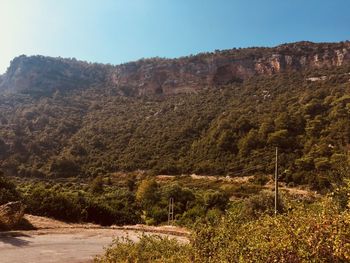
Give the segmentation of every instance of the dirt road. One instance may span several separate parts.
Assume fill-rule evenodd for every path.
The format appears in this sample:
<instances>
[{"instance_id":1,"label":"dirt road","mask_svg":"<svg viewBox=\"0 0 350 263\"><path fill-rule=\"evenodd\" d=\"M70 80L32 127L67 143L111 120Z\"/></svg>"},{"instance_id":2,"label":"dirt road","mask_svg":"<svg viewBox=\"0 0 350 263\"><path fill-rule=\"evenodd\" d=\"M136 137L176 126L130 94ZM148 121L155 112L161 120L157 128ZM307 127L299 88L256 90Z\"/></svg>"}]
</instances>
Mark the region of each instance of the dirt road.
<instances>
[{"instance_id":1,"label":"dirt road","mask_svg":"<svg viewBox=\"0 0 350 263\"><path fill-rule=\"evenodd\" d=\"M55 225L51 228L47 226L47 219L45 227L38 230L24 231L13 231L0 233L0 263L7 263L82 263L93 262L93 258L97 255L103 253L103 248L111 244L112 240L117 237L127 237L136 242L139 236L142 232L136 230L108 228L99 228L95 226L90 226L90 228L85 228L80 226L76 227L69 225L69 227L63 224L59 226ZM187 242L187 237L177 235L174 231L174 234L164 233L154 233L158 230L151 229L152 232L144 232L145 234L167 236L177 239L182 242ZM164 232L162 229L160 232Z\"/></svg>"}]
</instances>

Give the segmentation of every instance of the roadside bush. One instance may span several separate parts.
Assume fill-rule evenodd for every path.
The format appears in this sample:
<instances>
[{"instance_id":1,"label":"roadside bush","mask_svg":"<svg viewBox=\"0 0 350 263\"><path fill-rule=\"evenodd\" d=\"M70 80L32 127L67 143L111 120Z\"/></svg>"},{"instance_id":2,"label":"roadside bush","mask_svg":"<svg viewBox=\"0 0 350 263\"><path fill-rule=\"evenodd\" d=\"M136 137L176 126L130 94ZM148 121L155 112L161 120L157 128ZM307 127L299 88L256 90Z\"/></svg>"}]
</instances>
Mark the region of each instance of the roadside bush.
<instances>
[{"instance_id":1,"label":"roadside bush","mask_svg":"<svg viewBox=\"0 0 350 263\"><path fill-rule=\"evenodd\" d=\"M106 250L106 254L97 260L97 262L190 262L206 263L227 262L331 262L350 262L350 211L339 212L329 199L325 199L322 203L308 207L298 206L288 213L276 216L262 215L259 219L247 221L242 214L242 207L230 212L223 218L215 217L216 219L197 224L190 239L190 244L182 244L176 241L167 239L150 237L143 237L139 243L134 243L129 240L116 240L112 246Z\"/></svg>"},{"instance_id":2,"label":"roadside bush","mask_svg":"<svg viewBox=\"0 0 350 263\"><path fill-rule=\"evenodd\" d=\"M20 199L20 195L16 189L16 187L14 183L7 179L2 176L1 171L0 174L0 205L2 205L12 201L17 201Z\"/></svg>"},{"instance_id":3,"label":"roadside bush","mask_svg":"<svg viewBox=\"0 0 350 263\"><path fill-rule=\"evenodd\" d=\"M185 212L180 216L178 218L178 223L181 225L190 226L194 223L200 218L204 218L206 214L206 210L203 206L199 205L196 205Z\"/></svg>"},{"instance_id":4,"label":"roadside bush","mask_svg":"<svg viewBox=\"0 0 350 263\"><path fill-rule=\"evenodd\" d=\"M181 244L174 239L157 236L150 236L142 235L139 242L136 243L127 238L121 238L114 240L111 246L106 249L106 254L95 259L95 263L111 263L134 262L150 263L177 262L188 263L193 262L191 259L190 246L185 244Z\"/></svg>"},{"instance_id":5,"label":"roadside bush","mask_svg":"<svg viewBox=\"0 0 350 263\"><path fill-rule=\"evenodd\" d=\"M46 216L70 222L91 222L103 225L110 225L115 224L119 225L130 224L135 224L140 222L140 216L138 213L134 198L128 191L116 191L109 193L93 195L88 192L80 191L73 191L57 184L52 187L49 185L39 184L22 189L23 193L24 201L27 207L27 212L35 215Z\"/></svg>"},{"instance_id":6,"label":"roadside bush","mask_svg":"<svg viewBox=\"0 0 350 263\"><path fill-rule=\"evenodd\" d=\"M228 204L229 200L229 196L225 193L224 193L217 191L207 191L204 195L204 203L207 209L218 208L223 211L224 210L225 210Z\"/></svg>"},{"instance_id":7,"label":"roadside bush","mask_svg":"<svg viewBox=\"0 0 350 263\"><path fill-rule=\"evenodd\" d=\"M350 218L349 212L343 213L338 213L333 207L326 203L322 205L321 209L313 211L309 209L299 208L287 214L276 216L278 217L265 216L259 219L247 223L239 224L235 223L235 216L225 218L215 230L211 237L200 235L201 231L208 232L202 228L196 236L194 240L196 257L202 262L346 262L350 260L350 245L348 241L350 237ZM202 252L202 243L207 244L208 251L204 254ZM213 243L218 245L210 246Z\"/></svg>"},{"instance_id":8,"label":"roadside bush","mask_svg":"<svg viewBox=\"0 0 350 263\"><path fill-rule=\"evenodd\" d=\"M90 222L91 222L102 225L111 225L116 222L115 221L115 217L116 217L115 213L110 206L107 205L93 200L89 200L86 208L87 216L86 220Z\"/></svg>"},{"instance_id":9,"label":"roadside bush","mask_svg":"<svg viewBox=\"0 0 350 263\"><path fill-rule=\"evenodd\" d=\"M257 174L259 175L254 175L254 177L252 179L248 180L252 183L263 186L266 185L269 180L269 177L267 175Z\"/></svg>"},{"instance_id":10,"label":"roadside bush","mask_svg":"<svg viewBox=\"0 0 350 263\"><path fill-rule=\"evenodd\" d=\"M274 194L272 193L262 191L262 192L257 195L252 196L243 202L243 206L244 206L243 212L247 218L257 218L260 216L265 214L272 215L274 214ZM284 211L285 210L284 205L281 198L279 198L278 209L280 213Z\"/></svg>"},{"instance_id":11,"label":"roadside bush","mask_svg":"<svg viewBox=\"0 0 350 263\"><path fill-rule=\"evenodd\" d=\"M168 212L166 208L163 208L163 209L158 206L153 206L147 210L145 220L148 225L156 225L166 221L168 217Z\"/></svg>"},{"instance_id":12,"label":"roadside bush","mask_svg":"<svg viewBox=\"0 0 350 263\"><path fill-rule=\"evenodd\" d=\"M81 200L79 198L76 194L65 193L59 190L49 188L48 190L43 183L39 185L34 187L26 194L24 196L25 203L27 207L27 212L31 213L35 215L46 216L51 217L62 220L69 221L73 222L80 221L84 218Z\"/></svg>"}]
</instances>

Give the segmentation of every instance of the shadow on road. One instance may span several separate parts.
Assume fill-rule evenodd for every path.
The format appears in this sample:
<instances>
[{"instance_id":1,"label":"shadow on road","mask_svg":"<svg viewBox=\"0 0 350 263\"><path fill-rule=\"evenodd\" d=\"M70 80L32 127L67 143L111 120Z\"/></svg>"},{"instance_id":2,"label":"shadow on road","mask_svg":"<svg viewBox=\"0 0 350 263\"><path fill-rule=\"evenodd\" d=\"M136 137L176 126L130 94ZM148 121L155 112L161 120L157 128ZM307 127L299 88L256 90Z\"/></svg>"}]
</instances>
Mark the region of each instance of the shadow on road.
<instances>
[{"instance_id":1,"label":"shadow on road","mask_svg":"<svg viewBox=\"0 0 350 263\"><path fill-rule=\"evenodd\" d=\"M5 234L0 235L0 245L1 243L5 244L9 244L13 246L20 247L26 246L31 242L22 238L26 237L30 237L30 236L23 234L19 234L17 233L16 235L10 234L12 235L3 235Z\"/></svg>"}]
</instances>

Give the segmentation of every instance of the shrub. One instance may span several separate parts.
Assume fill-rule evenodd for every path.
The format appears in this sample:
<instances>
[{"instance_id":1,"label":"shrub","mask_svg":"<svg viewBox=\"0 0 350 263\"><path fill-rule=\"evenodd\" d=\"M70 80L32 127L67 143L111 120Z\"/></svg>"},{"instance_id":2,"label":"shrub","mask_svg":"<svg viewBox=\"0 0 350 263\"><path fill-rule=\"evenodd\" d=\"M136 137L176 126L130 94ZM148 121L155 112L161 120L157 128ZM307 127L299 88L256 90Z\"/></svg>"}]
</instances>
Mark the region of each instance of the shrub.
<instances>
[{"instance_id":1,"label":"shrub","mask_svg":"<svg viewBox=\"0 0 350 263\"><path fill-rule=\"evenodd\" d=\"M163 209L158 206L152 206L151 208L147 210L146 217L146 222L148 219L148 224L151 225L155 225L166 221L168 216L168 212L166 208L163 208ZM151 219L153 220L150 220Z\"/></svg>"},{"instance_id":2,"label":"shrub","mask_svg":"<svg viewBox=\"0 0 350 263\"><path fill-rule=\"evenodd\" d=\"M98 176L92 180L89 187L90 187L90 191L95 194L99 194L103 192L104 187L103 182L103 178L102 176Z\"/></svg>"},{"instance_id":3,"label":"shrub","mask_svg":"<svg viewBox=\"0 0 350 263\"><path fill-rule=\"evenodd\" d=\"M254 175L254 177L250 180L248 180L252 183L263 186L269 181L269 177L265 175L259 174L258 175Z\"/></svg>"},{"instance_id":4,"label":"shrub","mask_svg":"<svg viewBox=\"0 0 350 263\"><path fill-rule=\"evenodd\" d=\"M224 193L217 191L207 191L204 195L204 203L207 209L216 208L218 208L222 210L225 210L228 204L229 200L229 196L225 193Z\"/></svg>"},{"instance_id":5,"label":"shrub","mask_svg":"<svg viewBox=\"0 0 350 263\"><path fill-rule=\"evenodd\" d=\"M57 159L53 161L50 167L50 172L54 175L60 177L64 177L75 176L79 174L80 170L79 166L78 166L74 160L67 159L63 158L64 159Z\"/></svg>"},{"instance_id":6,"label":"shrub","mask_svg":"<svg viewBox=\"0 0 350 263\"><path fill-rule=\"evenodd\" d=\"M307 208L298 206L288 213L275 216L264 215L257 220L247 221L242 215L242 207L230 212L223 218L218 218L197 224L190 240L190 244L184 244L164 238L142 237L139 243L134 243L129 240L116 240L112 246L106 250L106 254L96 262L194 262L206 263L227 262L350 262L350 211L340 213L328 198L319 204Z\"/></svg>"},{"instance_id":7,"label":"shrub","mask_svg":"<svg viewBox=\"0 0 350 263\"><path fill-rule=\"evenodd\" d=\"M5 204L12 201L17 201L20 199L20 195L16 189L16 187L14 183L13 183L9 180L5 178L0 174L0 205Z\"/></svg>"},{"instance_id":8,"label":"shrub","mask_svg":"<svg viewBox=\"0 0 350 263\"><path fill-rule=\"evenodd\" d=\"M154 204L159 200L158 189L158 185L155 180L150 179L146 179L142 181L141 182L136 193L136 201L144 207L148 207L153 205Z\"/></svg>"},{"instance_id":9,"label":"shrub","mask_svg":"<svg viewBox=\"0 0 350 263\"><path fill-rule=\"evenodd\" d=\"M178 223L181 225L190 226L194 223L200 218L204 218L206 214L206 210L203 206L199 205L196 205L183 213L179 218L179 219Z\"/></svg>"},{"instance_id":10,"label":"shrub","mask_svg":"<svg viewBox=\"0 0 350 263\"><path fill-rule=\"evenodd\" d=\"M135 243L130 238L119 238L115 239L110 247L106 249L106 253L101 257L96 258L94 262L102 263L137 262L150 263L177 262L188 263L192 262L190 255L190 249L189 245L179 243L177 240L165 237L155 236L151 236L141 235L139 242Z\"/></svg>"},{"instance_id":11,"label":"shrub","mask_svg":"<svg viewBox=\"0 0 350 263\"><path fill-rule=\"evenodd\" d=\"M38 215L51 217L62 220L69 221L79 221L83 219L82 208L82 204L80 198L75 194L62 192L61 189L56 189L46 188L44 184L39 184L31 189L24 196L24 200L27 207L27 211L33 214Z\"/></svg>"},{"instance_id":12,"label":"shrub","mask_svg":"<svg viewBox=\"0 0 350 263\"><path fill-rule=\"evenodd\" d=\"M274 214L274 202L275 202L273 193L265 192L264 191L256 195L252 196L243 202L244 207L243 212L247 218L257 218L260 216L265 214L272 215ZM279 198L278 209L278 210L281 214L284 210L284 205L282 201L282 198Z\"/></svg>"}]
</instances>

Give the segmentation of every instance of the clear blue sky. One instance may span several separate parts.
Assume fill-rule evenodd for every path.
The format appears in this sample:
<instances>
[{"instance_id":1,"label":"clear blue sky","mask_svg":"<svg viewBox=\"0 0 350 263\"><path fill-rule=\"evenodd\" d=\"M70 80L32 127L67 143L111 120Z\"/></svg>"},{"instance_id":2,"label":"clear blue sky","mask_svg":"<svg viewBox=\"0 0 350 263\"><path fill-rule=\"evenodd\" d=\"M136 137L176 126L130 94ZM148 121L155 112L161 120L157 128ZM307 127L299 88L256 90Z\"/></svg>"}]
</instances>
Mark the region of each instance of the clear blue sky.
<instances>
[{"instance_id":1,"label":"clear blue sky","mask_svg":"<svg viewBox=\"0 0 350 263\"><path fill-rule=\"evenodd\" d=\"M175 57L220 49L253 46L274 46L282 43L306 40L318 42L331 41L340 41L350 39L350 0L345 0L0 0L0 73L4 72L12 58L22 54L30 55L39 54L51 56L74 57L78 59L96 62L117 64L145 57Z\"/></svg>"}]
</instances>

